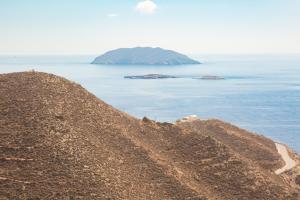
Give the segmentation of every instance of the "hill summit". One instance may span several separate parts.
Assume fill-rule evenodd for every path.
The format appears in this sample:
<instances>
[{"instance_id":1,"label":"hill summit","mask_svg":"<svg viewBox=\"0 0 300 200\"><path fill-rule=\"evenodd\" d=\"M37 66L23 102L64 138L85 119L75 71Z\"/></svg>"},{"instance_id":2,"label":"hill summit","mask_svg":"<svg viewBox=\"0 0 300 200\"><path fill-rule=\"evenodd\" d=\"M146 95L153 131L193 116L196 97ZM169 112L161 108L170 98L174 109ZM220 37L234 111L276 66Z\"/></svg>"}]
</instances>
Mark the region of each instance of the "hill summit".
<instances>
[{"instance_id":1,"label":"hill summit","mask_svg":"<svg viewBox=\"0 0 300 200\"><path fill-rule=\"evenodd\" d=\"M141 47L137 47L135 48L122 48L110 51L96 58L92 63L93 64L117 65L173 65L194 64L200 64L199 62L190 58L185 55L170 50L166 50L161 48Z\"/></svg>"},{"instance_id":2,"label":"hill summit","mask_svg":"<svg viewBox=\"0 0 300 200\"><path fill-rule=\"evenodd\" d=\"M275 174L275 170L282 167L284 163L277 151L273 141L264 137L245 131L234 126L217 120L184 120L173 124L156 122L146 118L140 120L118 110L100 100L79 85L60 77L51 74L32 72L0 74L0 199L151 199L156 200L160 199L223 200L267 200L271 199L282 200L299 200L299 190L292 175L297 172L292 170L287 173L280 175ZM294 159L299 159L295 153Z\"/></svg>"}]
</instances>

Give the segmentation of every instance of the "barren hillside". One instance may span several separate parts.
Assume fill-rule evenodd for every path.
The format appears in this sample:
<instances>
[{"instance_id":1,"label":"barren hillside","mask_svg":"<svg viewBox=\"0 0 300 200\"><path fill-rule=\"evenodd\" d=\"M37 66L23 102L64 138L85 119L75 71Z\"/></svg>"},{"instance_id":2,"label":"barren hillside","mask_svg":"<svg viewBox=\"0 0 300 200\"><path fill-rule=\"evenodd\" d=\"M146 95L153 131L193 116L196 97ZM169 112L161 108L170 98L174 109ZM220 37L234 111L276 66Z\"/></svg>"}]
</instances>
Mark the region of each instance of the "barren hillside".
<instances>
[{"instance_id":1,"label":"barren hillside","mask_svg":"<svg viewBox=\"0 0 300 200\"><path fill-rule=\"evenodd\" d=\"M49 74L32 72L0 74L0 199L180 199L224 199L228 200L249 199L299 199L299 191L296 186L282 176L276 175L273 171L284 164L277 152L273 141L219 121L198 121L191 123L184 123L174 124L154 122L146 118L139 120L115 109L92 95L79 85L62 78Z\"/></svg>"}]
</instances>

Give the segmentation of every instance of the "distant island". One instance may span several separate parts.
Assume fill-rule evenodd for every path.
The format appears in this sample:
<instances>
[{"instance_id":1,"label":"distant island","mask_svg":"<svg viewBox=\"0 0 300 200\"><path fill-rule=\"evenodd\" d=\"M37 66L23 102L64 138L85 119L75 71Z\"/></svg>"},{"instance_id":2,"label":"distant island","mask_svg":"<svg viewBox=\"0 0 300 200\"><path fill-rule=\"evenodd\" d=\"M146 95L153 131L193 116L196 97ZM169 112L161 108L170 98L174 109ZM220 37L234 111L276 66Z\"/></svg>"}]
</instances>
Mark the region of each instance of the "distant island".
<instances>
[{"instance_id":1,"label":"distant island","mask_svg":"<svg viewBox=\"0 0 300 200\"><path fill-rule=\"evenodd\" d=\"M181 54L171 50L166 50L161 48L141 47L134 48L122 48L110 51L96 58L92 63L93 64L116 65L174 65L195 64L201 64L201 63L188 57L188 56Z\"/></svg>"},{"instance_id":2,"label":"distant island","mask_svg":"<svg viewBox=\"0 0 300 200\"><path fill-rule=\"evenodd\" d=\"M128 76L124 76L125 79L166 79L173 78L177 78L179 77L169 75L153 74L148 74L146 75L142 75Z\"/></svg>"}]
</instances>

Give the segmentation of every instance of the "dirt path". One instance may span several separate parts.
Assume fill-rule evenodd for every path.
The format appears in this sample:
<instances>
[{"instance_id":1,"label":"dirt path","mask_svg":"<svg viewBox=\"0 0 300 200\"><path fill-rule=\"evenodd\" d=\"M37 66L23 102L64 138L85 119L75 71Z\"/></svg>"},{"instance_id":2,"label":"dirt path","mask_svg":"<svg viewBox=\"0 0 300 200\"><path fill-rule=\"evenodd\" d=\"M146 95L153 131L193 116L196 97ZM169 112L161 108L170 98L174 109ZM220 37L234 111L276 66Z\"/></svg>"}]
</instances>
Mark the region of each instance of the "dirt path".
<instances>
[{"instance_id":1,"label":"dirt path","mask_svg":"<svg viewBox=\"0 0 300 200\"><path fill-rule=\"evenodd\" d=\"M275 173L279 175L280 174L295 167L296 166L296 162L290 157L286 147L284 145L277 143L275 143L278 153L280 154L285 163L285 166L275 171Z\"/></svg>"}]
</instances>

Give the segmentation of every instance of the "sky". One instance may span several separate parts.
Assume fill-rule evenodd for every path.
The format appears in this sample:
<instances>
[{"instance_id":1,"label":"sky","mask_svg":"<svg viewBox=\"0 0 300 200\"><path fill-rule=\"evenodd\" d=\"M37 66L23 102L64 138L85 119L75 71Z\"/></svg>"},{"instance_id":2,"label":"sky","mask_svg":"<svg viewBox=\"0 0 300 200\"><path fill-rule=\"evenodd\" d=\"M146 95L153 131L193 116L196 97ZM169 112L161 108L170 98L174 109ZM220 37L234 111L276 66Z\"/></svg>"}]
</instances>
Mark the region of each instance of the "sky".
<instances>
[{"instance_id":1,"label":"sky","mask_svg":"<svg viewBox=\"0 0 300 200\"><path fill-rule=\"evenodd\" d=\"M175 50L189 54L278 54L282 53L289 54L300 54L300 0L152 0L37 0L0 0L0 54L100 54L109 50L122 47L134 47L141 46L160 47Z\"/></svg>"}]
</instances>

